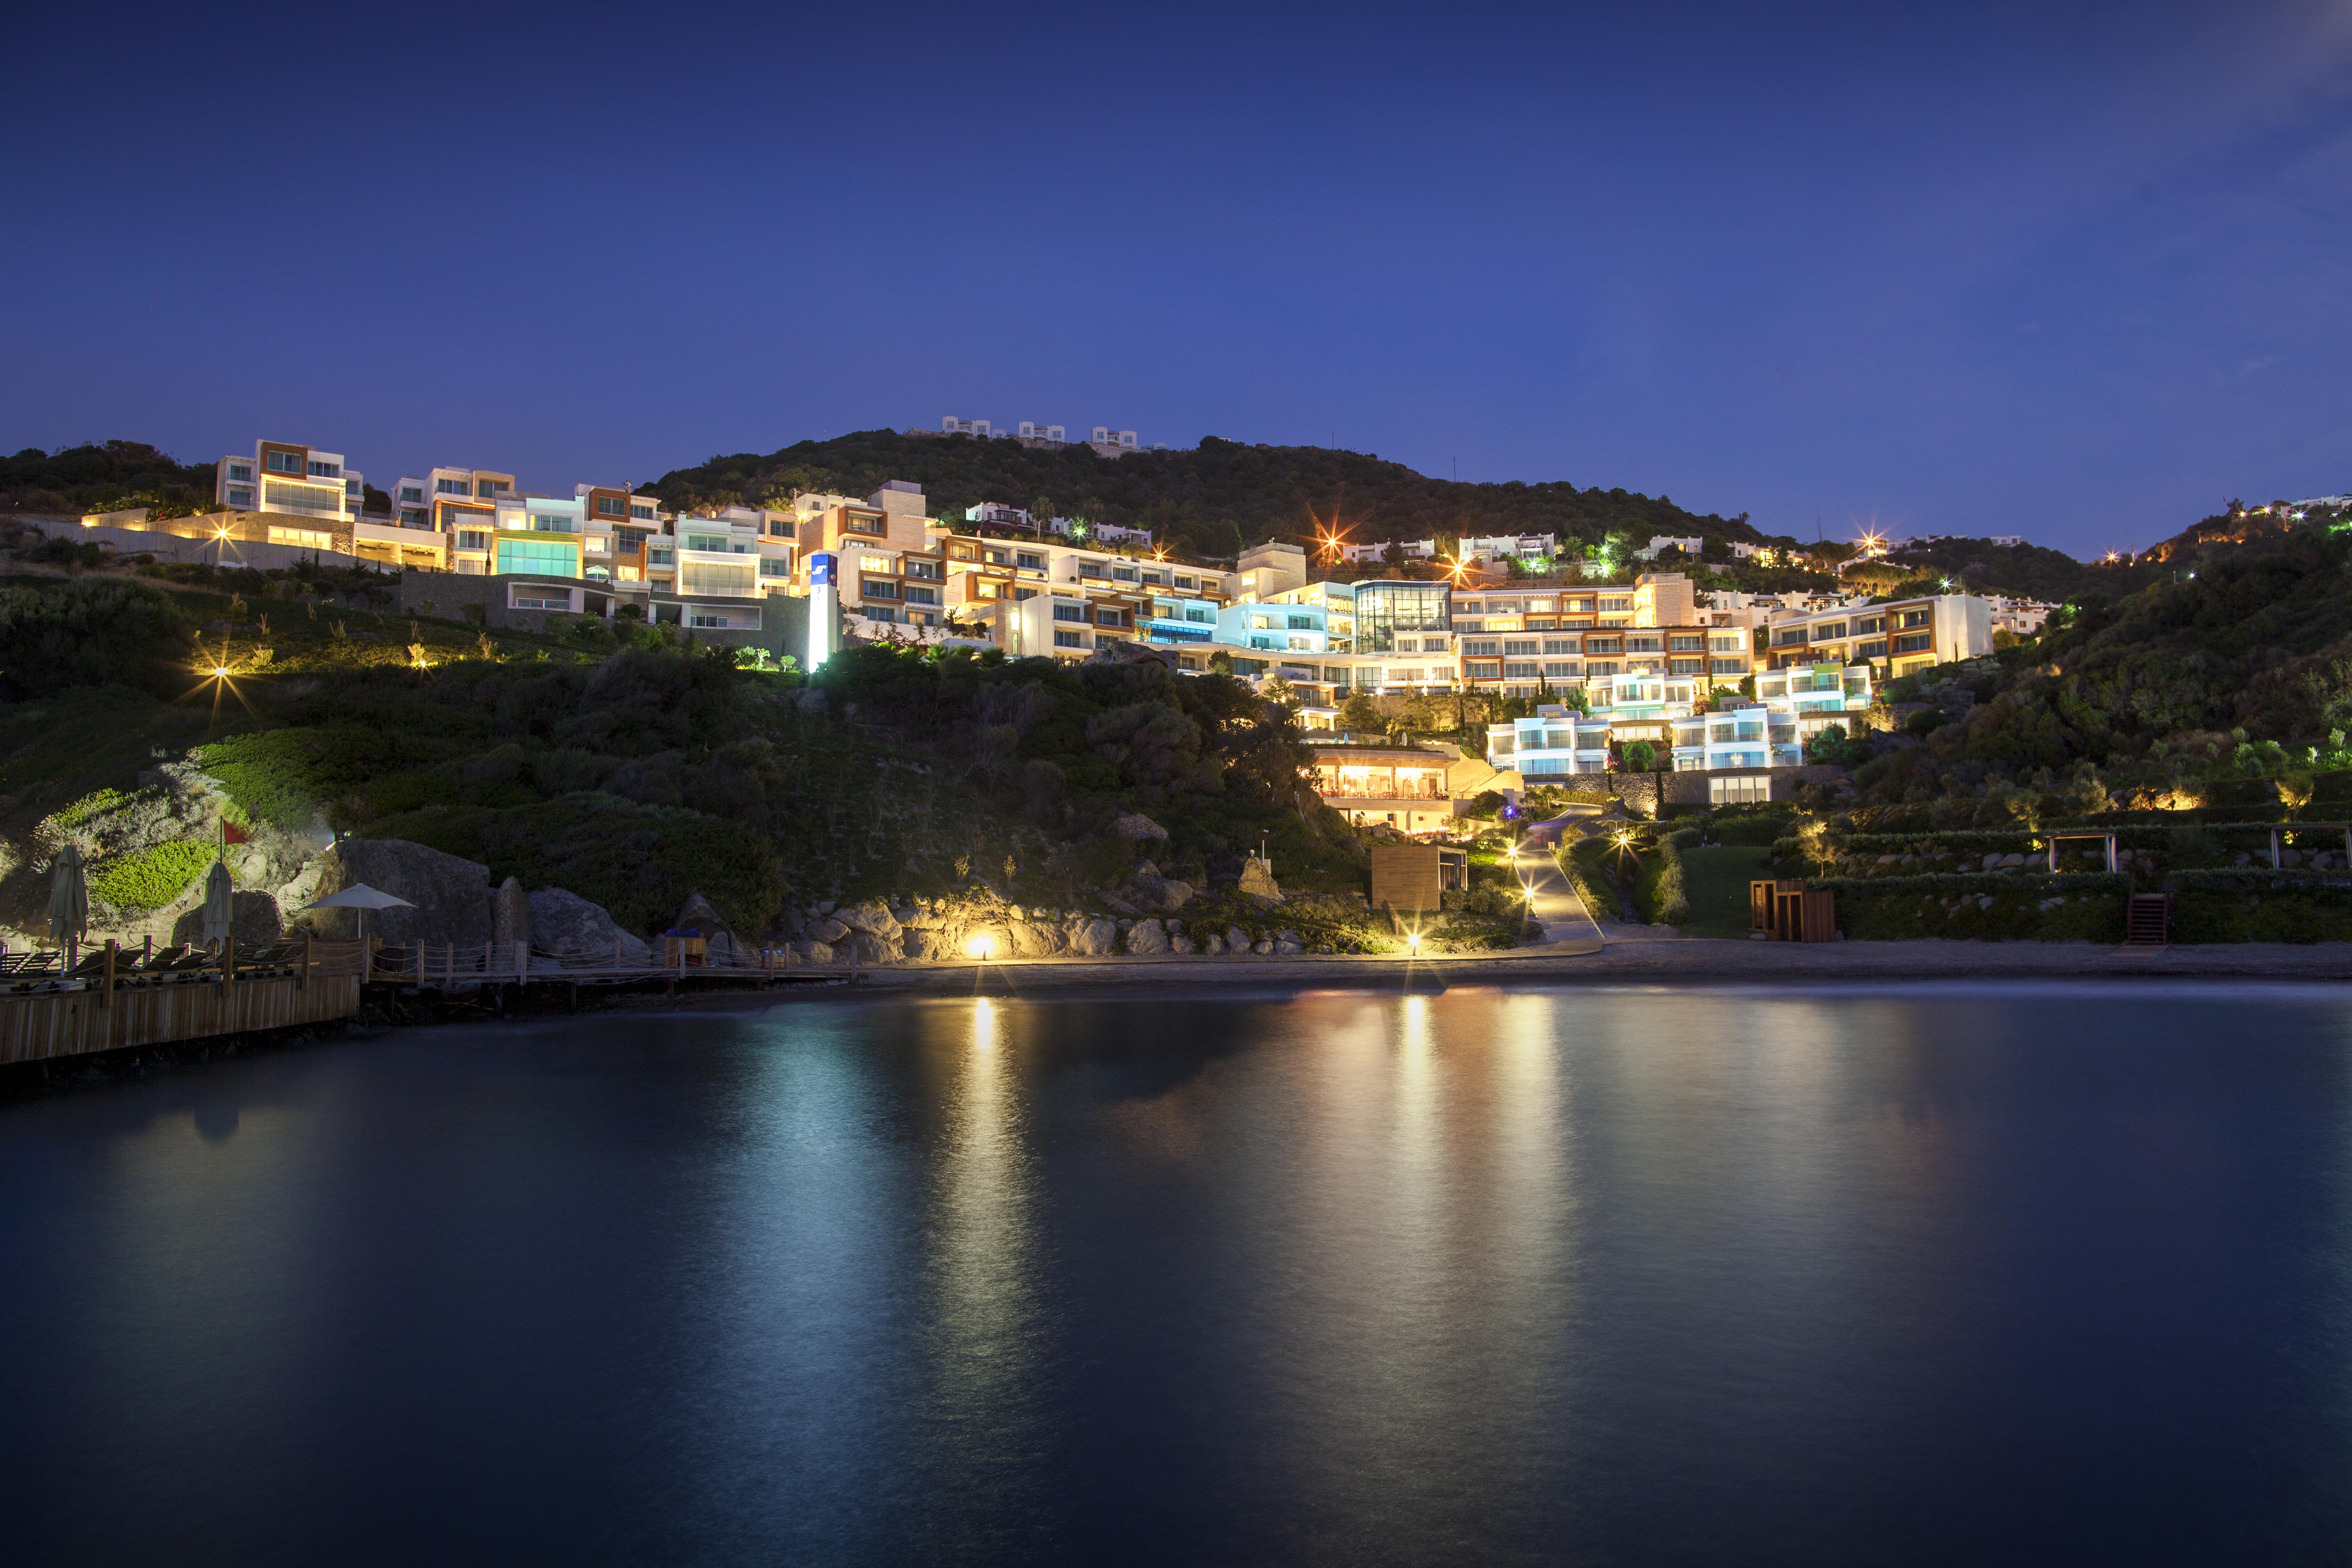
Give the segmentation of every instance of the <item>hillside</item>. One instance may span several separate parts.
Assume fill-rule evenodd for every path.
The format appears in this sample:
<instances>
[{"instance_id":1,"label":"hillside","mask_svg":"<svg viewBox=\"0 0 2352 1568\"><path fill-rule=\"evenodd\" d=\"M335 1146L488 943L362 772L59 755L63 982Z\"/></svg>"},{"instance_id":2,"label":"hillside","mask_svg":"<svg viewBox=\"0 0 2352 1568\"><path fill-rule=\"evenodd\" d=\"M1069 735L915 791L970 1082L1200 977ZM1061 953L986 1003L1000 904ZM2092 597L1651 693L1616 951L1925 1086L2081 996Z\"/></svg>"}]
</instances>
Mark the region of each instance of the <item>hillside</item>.
<instances>
[{"instance_id":1,"label":"hillside","mask_svg":"<svg viewBox=\"0 0 2352 1568\"><path fill-rule=\"evenodd\" d=\"M134 933L144 913L182 899L224 808L263 892L289 881L304 857L341 834L417 842L599 903L634 932L654 931L698 891L749 938L817 900L978 889L1023 904L1089 905L1129 880L1142 860L1131 814L1145 814L1166 836L1147 847L1157 868L1199 887L1234 881L1245 853L1268 844L1290 887L1354 887L1361 853L1343 821L1296 788L1307 758L1289 714L1223 676L1177 680L1158 662L1079 666L860 647L836 657L811 687L656 627L583 620L559 636L496 631L370 608L373 581L216 572L203 566L67 575L25 572L0 585L0 927L28 933L41 923L47 859L63 837L84 841L98 889L144 889L155 902L114 908L106 929Z\"/></svg>"},{"instance_id":2,"label":"hillside","mask_svg":"<svg viewBox=\"0 0 2352 1568\"><path fill-rule=\"evenodd\" d=\"M921 437L880 429L793 445L774 453L726 456L667 474L648 488L672 507L732 503L782 505L802 490L866 495L891 478L921 483L937 515L953 515L982 500L1150 531L1174 548L1222 557L1269 538L1306 539L1336 514L1355 542L1459 535L1552 533L1592 545L1613 534L1639 545L1658 533L1756 542L1765 539L1746 519L1692 514L1665 498L1555 482L1468 483L1433 479L1376 456L1327 448L1252 445L1207 437L1192 451L1146 452L1106 459L1081 443L1053 451L1026 448L1014 441Z\"/></svg>"},{"instance_id":3,"label":"hillside","mask_svg":"<svg viewBox=\"0 0 2352 1568\"><path fill-rule=\"evenodd\" d=\"M213 462L185 465L144 442L112 440L47 452L31 447L0 459L0 511L68 515L148 506L160 517L185 516L210 509L215 490L215 470Z\"/></svg>"},{"instance_id":4,"label":"hillside","mask_svg":"<svg viewBox=\"0 0 2352 1568\"><path fill-rule=\"evenodd\" d=\"M2236 548L2205 554L2195 573L2174 572L2114 602L2093 595L2056 616L2042 638L1963 667L1939 668L1892 683L1884 695L1895 703L1929 700L1947 686L1966 690L1974 701L1946 704L1954 716L1920 715L1925 742L1879 736L1854 778L1868 804L1923 806L1946 799L1968 812L2054 793L2064 800L2034 808L2043 813L2204 799L2238 784L2352 768L2345 731L2352 725L2352 538L2306 530L2262 549Z\"/></svg>"},{"instance_id":5,"label":"hillside","mask_svg":"<svg viewBox=\"0 0 2352 1568\"><path fill-rule=\"evenodd\" d=\"M2112 596L2140 587L2158 575L2154 569L2127 563L2083 563L2057 550L2031 544L2000 545L1988 539L1941 539L1925 543L1906 545L1888 553L1889 563L1913 569L1918 577L1946 579L1971 592L2011 595L2059 604L2091 593Z\"/></svg>"}]
</instances>

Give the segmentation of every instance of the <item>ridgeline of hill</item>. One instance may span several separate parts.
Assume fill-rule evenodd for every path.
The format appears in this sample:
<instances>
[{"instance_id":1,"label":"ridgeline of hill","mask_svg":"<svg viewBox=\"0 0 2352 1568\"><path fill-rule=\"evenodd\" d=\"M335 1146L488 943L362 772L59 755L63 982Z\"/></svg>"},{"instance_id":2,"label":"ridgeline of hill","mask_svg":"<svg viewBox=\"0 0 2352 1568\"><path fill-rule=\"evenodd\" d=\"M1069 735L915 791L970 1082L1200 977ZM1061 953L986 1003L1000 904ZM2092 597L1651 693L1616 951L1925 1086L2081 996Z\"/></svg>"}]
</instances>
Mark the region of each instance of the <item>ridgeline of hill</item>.
<instances>
[{"instance_id":1,"label":"ridgeline of hill","mask_svg":"<svg viewBox=\"0 0 2352 1568\"><path fill-rule=\"evenodd\" d=\"M1354 542L1550 532L1590 546L1611 537L1643 546L1654 533L1766 542L1746 518L1695 514L1662 497L1553 482L1469 483L1427 478L1399 463L1342 449L1255 445L1205 437L1196 449L1102 458L1084 444L1036 450L1013 441L920 436L879 429L795 444L770 455L737 454L669 472L647 488L673 508L711 504L786 505L798 491L823 491L863 496L892 478L920 483L937 516L953 516L983 500L1101 523L1146 528L1174 549L1221 558L1269 538L1305 539L1336 517Z\"/></svg>"}]
</instances>

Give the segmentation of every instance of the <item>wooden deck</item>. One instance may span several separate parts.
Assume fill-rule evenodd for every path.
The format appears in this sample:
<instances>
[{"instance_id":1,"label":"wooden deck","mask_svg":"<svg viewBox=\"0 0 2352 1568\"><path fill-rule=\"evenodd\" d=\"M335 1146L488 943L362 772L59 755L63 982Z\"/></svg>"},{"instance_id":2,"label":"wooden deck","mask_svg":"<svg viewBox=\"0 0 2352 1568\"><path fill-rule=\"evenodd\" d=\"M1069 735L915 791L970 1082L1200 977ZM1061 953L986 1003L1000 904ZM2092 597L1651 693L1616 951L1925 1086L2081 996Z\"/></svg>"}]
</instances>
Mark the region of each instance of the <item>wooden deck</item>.
<instances>
[{"instance_id":1,"label":"wooden deck","mask_svg":"<svg viewBox=\"0 0 2352 1568\"><path fill-rule=\"evenodd\" d=\"M350 1018L359 1014L364 984L445 994L553 984L580 987L757 985L857 979L856 971L804 968L775 951L729 963L673 943L657 962L624 962L619 954L549 953L518 943L384 945L378 941L330 941L306 937L281 941L257 952L101 948L0 956L0 1067L148 1046L295 1027Z\"/></svg>"},{"instance_id":2,"label":"wooden deck","mask_svg":"<svg viewBox=\"0 0 2352 1568\"><path fill-rule=\"evenodd\" d=\"M349 1018L358 1013L366 952L359 942L279 942L240 962L233 947L220 954L188 949L131 952L107 947L85 953L39 952L0 960L0 1066L43 1061L119 1049L294 1027Z\"/></svg>"}]
</instances>

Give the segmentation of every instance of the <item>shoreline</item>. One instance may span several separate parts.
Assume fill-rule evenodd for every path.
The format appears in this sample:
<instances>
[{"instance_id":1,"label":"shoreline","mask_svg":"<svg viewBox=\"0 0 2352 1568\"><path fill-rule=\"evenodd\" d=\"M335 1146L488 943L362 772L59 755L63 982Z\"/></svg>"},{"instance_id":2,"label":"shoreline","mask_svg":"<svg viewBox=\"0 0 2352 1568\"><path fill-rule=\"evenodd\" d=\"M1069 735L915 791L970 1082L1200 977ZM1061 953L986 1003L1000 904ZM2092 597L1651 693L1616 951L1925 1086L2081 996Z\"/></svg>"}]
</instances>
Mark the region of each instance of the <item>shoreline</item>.
<instances>
[{"instance_id":1,"label":"shoreline","mask_svg":"<svg viewBox=\"0 0 2352 1568\"><path fill-rule=\"evenodd\" d=\"M2204 979L2352 982L2352 943L2175 946L2142 956L2098 943L2000 943L1937 941L1807 944L1662 936L1442 957L1181 955L918 963L861 971L856 986L797 986L784 990L621 999L632 1010L740 1009L863 996L1028 995L1042 994L1324 989L1429 990L1472 984L1766 984L1847 981L1936 983L1958 980Z\"/></svg>"}]
</instances>

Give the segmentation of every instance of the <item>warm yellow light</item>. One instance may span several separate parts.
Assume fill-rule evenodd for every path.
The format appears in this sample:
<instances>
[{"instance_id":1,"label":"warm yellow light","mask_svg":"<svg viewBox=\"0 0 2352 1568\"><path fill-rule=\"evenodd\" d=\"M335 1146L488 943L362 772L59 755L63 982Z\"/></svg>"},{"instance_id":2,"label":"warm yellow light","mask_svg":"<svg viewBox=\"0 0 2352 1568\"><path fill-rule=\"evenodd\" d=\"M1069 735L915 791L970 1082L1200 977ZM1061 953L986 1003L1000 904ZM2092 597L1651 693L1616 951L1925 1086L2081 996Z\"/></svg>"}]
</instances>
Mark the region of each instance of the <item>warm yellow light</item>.
<instances>
[{"instance_id":1,"label":"warm yellow light","mask_svg":"<svg viewBox=\"0 0 2352 1568\"><path fill-rule=\"evenodd\" d=\"M230 673L226 667L215 666L213 670L213 674L217 678L225 678Z\"/></svg>"},{"instance_id":2,"label":"warm yellow light","mask_svg":"<svg viewBox=\"0 0 2352 1568\"><path fill-rule=\"evenodd\" d=\"M983 934L972 936L966 944L967 952L975 959L985 960L992 953L994 944L992 937Z\"/></svg>"},{"instance_id":3,"label":"warm yellow light","mask_svg":"<svg viewBox=\"0 0 2352 1568\"><path fill-rule=\"evenodd\" d=\"M1408 934L1408 942L1411 949L1417 952L1422 938L1417 931Z\"/></svg>"}]
</instances>

